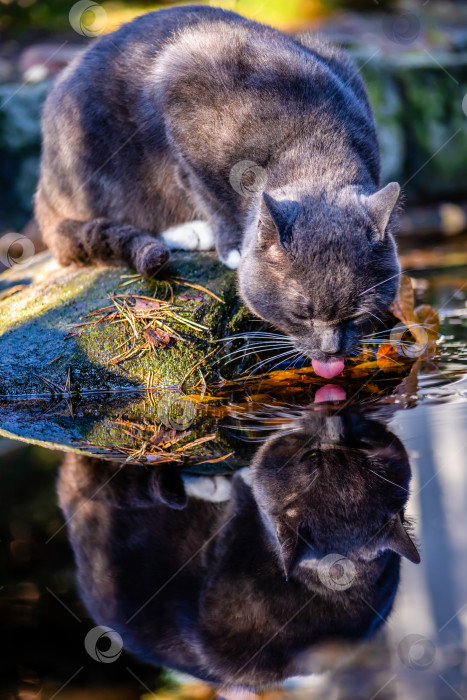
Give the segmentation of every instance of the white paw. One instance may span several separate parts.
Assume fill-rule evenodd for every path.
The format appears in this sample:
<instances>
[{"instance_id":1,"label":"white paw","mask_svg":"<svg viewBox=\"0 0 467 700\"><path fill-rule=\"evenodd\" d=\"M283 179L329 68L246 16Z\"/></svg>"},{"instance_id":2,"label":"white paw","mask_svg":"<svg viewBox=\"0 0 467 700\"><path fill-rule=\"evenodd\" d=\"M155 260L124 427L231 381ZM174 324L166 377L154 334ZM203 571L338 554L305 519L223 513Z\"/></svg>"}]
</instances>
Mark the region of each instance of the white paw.
<instances>
[{"instance_id":1,"label":"white paw","mask_svg":"<svg viewBox=\"0 0 467 700\"><path fill-rule=\"evenodd\" d=\"M196 221L192 223L196 226L196 231L198 235L199 241L199 246L198 250L211 250L215 248L215 242L214 235L213 231L211 227L207 222L201 221Z\"/></svg>"},{"instance_id":2,"label":"white paw","mask_svg":"<svg viewBox=\"0 0 467 700\"><path fill-rule=\"evenodd\" d=\"M232 249L222 261L228 268L233 269L237 269L240 262L241 256L239 249Z\"/></svg>"},{"instance_id":3,"label":"white paw","mask_svg":"<svg viewBox=\"0 0 467 700\"><path fill-rule=\"evenodd\" d=\"M214 238L213 233L209 224L203 221L193 221L171 227L162 233L161 237L170 249L189 250L207 250L214 247Z\"/></svg>"},{"instance_id":4,"label":"white paw","mask_svg":"<svg viewBox=\"0 0 467 700\"><path fill-rule=\"evenodd\" d=\"M231 496L231 480L224 476L220 475L216 475L211 477L182 474L185 490L188 496L216 503L224 502L229 500Z\"/></svg>"}]
</instances>

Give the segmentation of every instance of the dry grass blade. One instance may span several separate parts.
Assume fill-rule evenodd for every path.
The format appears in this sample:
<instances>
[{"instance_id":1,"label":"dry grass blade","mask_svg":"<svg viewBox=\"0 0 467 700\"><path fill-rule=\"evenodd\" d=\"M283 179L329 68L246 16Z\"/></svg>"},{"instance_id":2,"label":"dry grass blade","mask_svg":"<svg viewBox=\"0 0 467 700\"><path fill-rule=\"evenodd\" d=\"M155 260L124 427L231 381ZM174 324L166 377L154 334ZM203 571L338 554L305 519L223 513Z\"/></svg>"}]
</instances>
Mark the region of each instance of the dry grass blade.
<instances>
[{"instance_id":1,"label":"dry grass blade","mask_svg":"<svg viewBox=\"0 0 467 700\"><path fill-rule=\"evenodd\" d=\"M131 329L131 337L125 338L117 347L118 354L110 359L109 363L114 365L130 359L139 353L144 353L166 349L172 339L181 342L189 342L171 324L183 326L191 331L205 333L209 331L208 327L182 315L183 308L173 303L173 298L169 301L136 294L117 294L111 296L112 305L89 312L86 316L77 323L68 325L72 331L67 336L68 338L81 333L88 326L95 326L101 323L106 323L110 325L121 324ZM189 376L197 368L190 369ZM167 288L171 290L169 282Z\"/></svg>"},{"instance_id":2,"label":"dry grass blade","mask_svg":"<svg viewBox=\"0 0 467 700\"><path fill-rule=\"evenodd\" d=\"M186 443L190 435L190 430L181 431L142 419L140 422L118 419L114 422L123 436L127 436L123 444L103 447L99 445L99 449L107 449L113 454L117 454L125 458L125 462L146 463L174 463L188 465L195 465L201 463L213 463L224 460L231 454L220 457L207 453L202 445L215 439L217 433L211 433Z\"/></svg>"},{"instance_id":3,"label":"dry grass blade","mask_svg":"<svg viewBox=\"0 0 467 700\"><path fill-rule=\"evenodd\" d=\"M36 374L37 377L47 386L51 389L53 393L65 394L67 392L66 388L60 386L48 379L42 376L43 375Z\"/></svg>"},{"instance_id":4,"label":"dry grass blade","mask_svg":"<svg viewBox=\"0 0 467 700\"><path fill-rule=\"evenodd\" d=\"M234 452L230 452L220 457L210 459L202 460L204 461L197 463L200 464L212 464L221 462L234 455Z\"/></svg>"},{"instance_id":5,"label":"dry grass blade","mask_svg":"<svg viewBox=\"0 0 467 700\"><path fill-rule=\"evenodd\" d=\"M221 303L226 303L222 299L213 292L209 290L201 285L189 282L186 278L180 277L172 277L167 279L173 283L178 285L190 287L197 290L207 294Z\"/></svg>"},{"instance_id":6,"label":"dry grass blade","mask_svg":"<svg viewBox=\"0 0 467 700\"><path fill-rule=\"evenodd\" d=\"M23 290L29 286L26 284L18 284L0 292L0 301L9 297Z\"/></svg>"},{"instance_id":7,"label":"dry grass blade","mask_svg":"<svg viewBox=\"0 0 467 700\"><path fill-rule=\"evenodd\" d=\"M217 348L211 352L194 365L185 376L182 380L179 385L181 389L185 383L190 376L209 358L217 352L218 352L219 348ZM203 376L203 380L206 387L206 383Z\"/></svg>"},{"instance_id":8,"label":"dry grass blade","mask_svg":"<svg viewBox=\"0 0 467 700\"><path fill-rule=\"evenodd\" d=\"M215 433L199 438L192 442L182 446L182 447L176 449L175 452L181 452L198 445L212 440L216 438L216 434Z\"/></svg>"}]
</instances>

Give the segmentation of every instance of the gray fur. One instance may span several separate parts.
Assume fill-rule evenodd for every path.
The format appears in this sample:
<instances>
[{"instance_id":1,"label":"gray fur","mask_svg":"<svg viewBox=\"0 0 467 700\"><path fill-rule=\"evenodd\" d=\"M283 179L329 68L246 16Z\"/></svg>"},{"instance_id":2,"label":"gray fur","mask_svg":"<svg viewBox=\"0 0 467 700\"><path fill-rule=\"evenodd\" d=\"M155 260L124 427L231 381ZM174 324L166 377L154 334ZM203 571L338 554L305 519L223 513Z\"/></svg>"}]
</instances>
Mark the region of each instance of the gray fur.
<instances>
[{"instance_id":1,"label":"gray fur","mask_svg":"<svg viewBox=\"0 0 467 700\"><path fill-rule=\"evenodd\" d=\"M396 293L398 266L393 236L396 185L373 201L379 186L379 157L373 117L362 81L350 60L338 50L308 35L295 39L229 12L207 6L184 6L149 13L99 39L62 74L47 101L43 121L43 154L40 182L36 200L36 215L45 240L61 263L128 263L147 276L154 276L168 259L168 252L158 235L171 225L202 218L213 226L219 258L226 262L232 250L240 249L239 290L245 302L255 313L293 337L298 348L308 356L319 360L352 352L372 316L386 310ZM264 189L232 187L231 170L244 161L253 162L263 175ZM334 340L322 342L322 322L332 323ZM366 309L371 312L354 321L349 318Z\"/></svg>"}]
</instances>

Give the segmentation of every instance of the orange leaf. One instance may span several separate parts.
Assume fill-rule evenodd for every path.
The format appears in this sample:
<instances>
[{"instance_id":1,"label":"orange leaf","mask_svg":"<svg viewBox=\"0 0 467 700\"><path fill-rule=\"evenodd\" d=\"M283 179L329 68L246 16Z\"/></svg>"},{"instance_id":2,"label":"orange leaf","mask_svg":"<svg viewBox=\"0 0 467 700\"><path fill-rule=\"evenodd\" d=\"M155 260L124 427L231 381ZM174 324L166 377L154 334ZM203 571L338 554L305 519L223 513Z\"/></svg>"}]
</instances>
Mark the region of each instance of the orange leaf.
<instances>
[{"instance_id":1,"label":"orange leaf","mask_svg":"<svg viewBox=\"0 0 467 700\"><path fill-rule=\"evenodd\" d=\"M379 369L394 369L394 366L397 361L398 355L397 351L392 344L382 344L376 354L377 362Z\"/></svg>"},{"instance_id":2,"label":"orange leaf","mask_svg":"<svg viewBox=\"0 0 467 700\"><path fill-rule=\"evenodd\" d=\"M170 337L169 334L165 332L158 329L146 328L144 331L144 336L147 342L156 347L163 346L167 345L170 341Z\"/></svg>"},{"instance_id":3,"label":"orange leaf","mask_svg":"<svg viewBox=\"0 0 467 700\"><path fill-rule=\"evenodd\" d=\"M410 278L406 276L402 275L400 281L398 292L396 298L390 308L391 312L401 321L405 324L408 325L417 321L414 310L414 292Z\"/></svg>"},{"instance_id":4,"label":"orange leaf","mask_svg":"<svg viewBox=\"0 0 467 700\"><path fill-rule=\"evenodd\" d=\"M196 302L199 303L203 301L203 296L198 292L194 292L196 293L184 293L180 295L177 297L177 301L189 301L191 300Z\"/></svg>"},{"instance_id":5,"label":"orange leaf","mask_svg":"<svg viewBox=\"0 0 467 700\"><path fill-rule=\"evenodd\" d=\"M135 298L134 310L137 312L150 311L158 310L160 307L159 301L148 299Z\"/></svg>"},{"instance_id":6,"label":"orange leaf","mask_svg":"<svg viewBox=\"0 0 467 700\"><path fill-rule=\"evenodd\" d=\"M428 305L422 305L414 309L420 323L422 323L427 333L429 341L435 341L439 332L439 326L440 324L438 315L434 308Z\"/></svg>"},{"instance_id":7,"label":"orange leaf","mask_svg":"<svg viewBox=\"0 0 467 700\"><path fill-rule=\"evenodd\" d=\"M395 300L389 309L403 324L407 326L408 330L418 343L424 345L426 341L425 332L419 326L420 320L414 308L415 300L411 279L408 276L401 275L399 289Z\"/></svg>"}]
</instances>

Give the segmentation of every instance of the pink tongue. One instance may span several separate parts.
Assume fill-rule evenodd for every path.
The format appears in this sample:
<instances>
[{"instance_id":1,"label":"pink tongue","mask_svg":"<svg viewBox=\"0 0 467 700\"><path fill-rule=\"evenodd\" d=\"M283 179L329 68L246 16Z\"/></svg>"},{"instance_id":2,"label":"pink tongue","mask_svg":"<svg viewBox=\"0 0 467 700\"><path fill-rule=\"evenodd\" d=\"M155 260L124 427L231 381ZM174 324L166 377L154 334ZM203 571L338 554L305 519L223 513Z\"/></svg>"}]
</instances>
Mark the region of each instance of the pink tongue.
<instances>
[{"instance_id":1,"label":"pink tongue","mask_svg":"<svg viewBox=\"0 0 467 700\"><path fill-rule=\"evenodd\" d=\"M341 387L336 385L326 384L318 389L316 392L314 402L316 403L336 401L342 401L346 399L346 394L345 390Z\"/></svg>"},{"instance_id":2,"label":"pink tongue","mask_svg":"<svg viewBox=\"0 0 467 700\"><path fill-rule=\"evenodd\" d=\"M344 368L344 359L329 359L325 361L312 360L312 365L313 369L317 375L327 379L330 379L336 376L342 372Z\"/></svg>"}]
</instances>

